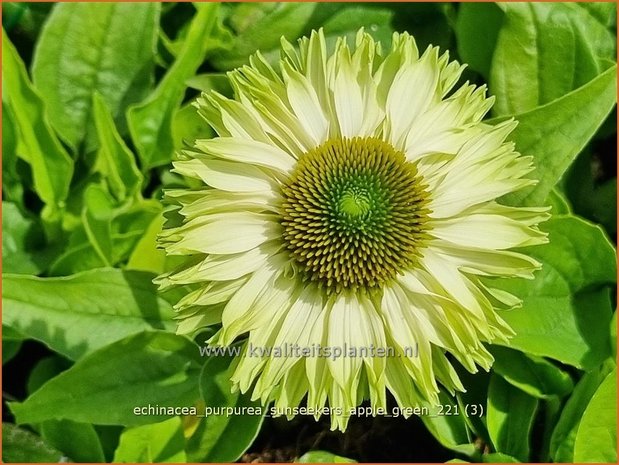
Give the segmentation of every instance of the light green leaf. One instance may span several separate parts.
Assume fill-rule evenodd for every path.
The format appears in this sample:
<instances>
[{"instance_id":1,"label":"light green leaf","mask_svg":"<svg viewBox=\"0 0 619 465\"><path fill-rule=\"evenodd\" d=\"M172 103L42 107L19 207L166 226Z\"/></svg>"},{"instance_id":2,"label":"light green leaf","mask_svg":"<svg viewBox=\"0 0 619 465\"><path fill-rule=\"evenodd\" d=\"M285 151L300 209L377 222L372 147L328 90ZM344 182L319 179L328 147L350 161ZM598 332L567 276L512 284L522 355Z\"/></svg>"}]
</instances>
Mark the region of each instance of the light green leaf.
<instances>
[{"instance_id":1,"label":"light green leaf","mask_svg":"<svg viewBox=\"0 0 619 465\"><path fill-rule=\"evenodd\" d=\"M19 146L23 147L23 153L19 153L31 166L34 185L35 190L43 202L47 204L54 211L62 208L68 194L74 167L73 161L64 149L52 130L46 115L43 100L30 82L24 64L3 30L2 35L2 65L3 99L7 104L13 117L19 141Z\"/></svg>"},{"instance_id":2,"label":"light green leaf","mask_svg":"<svg viewBox=\"0 0 619 465\"><path fill-rule=\"evenodd\" d=\"M534 355L550 357L579 368L590 369L595 367L610 355L609 326L612 314L608 285L616 281L616 259L613 247L601 228L576 217L558 215L540 227L549 233L549 244L528 249L528 253L542 263L542 269L536 273L534 280L515 279L505 280L493 280L490 284L505 290L523 299L523 308L506 311L501 311L501 315L517 333L510 341L510 346L521 351Z\"/></svg>"},{"instance_id":3,"label":"light green leaf","mask_svg":"<svg viewBox=\"0 0 619 465\"><path fill-rule=\"evenodd\" d=\"M115 197L117 201L121 202L139 192L143 178L138 168L133 154L119 135L109 110L101 95L97 92L93 96L93 110L97 135L99 141L96 168L105 178L111 192Z\"/></svg>"},{"instance_id":4,"label":"light green leaf","mask_svg":"<svg viewBox=\"0 0 619 465\"><path fill-rule=\"evenodd\" d=\"M157 238L162 229L164 223L164 219L162 213L153 219L151 223L144 232L141 238L133 250L127 264L127 269L147 271L157 274L163 273L166 260L166 256L164 251L158 247Z\"/></svg>"},{"instance_id":5,"label":"light green leaf","mask_svg":"<svg viewBox=\"0 0 619 465\"><path fill-rule=\"evenodd\" d=\"M228 367L231 361L230 357L217 356L209 359L204 365L200 379L200 392L207 408L226 407L252 408L256 415L245 414L215 414L209 415L201 421L193 435L188 439L187 452L189 462L234 462L242 455L253 442L259 431L262 423L264 410L259 403L250 401L248 396L230 392L232 388Z\"/></svg>"},{"instance_id":6,"label":"light green leaf","mask_svg":"<svg viewBox=\"0 0 619 465\"><path fill-rule=\"evenodd\" d=\"M520 461L525 462L529 461L530 445L530 434L538 404L537 399L514 387L498 376L493 375L490 382L487 411L487 422L488 430L496 450L516 458Z\"/></svg>"},{"instance_id":7,"label":"light green leaf","mask_svg":"<svg viewBox=\"0 0 619 465\"><path fill-rule=\"evenodd\" d=\"M179 150L193 145L196 139L211 139L215 134L204 118L199 114L197 108L190 103L176 110L174 114L172 130L175 150Z\"/></svg>"},{"instance_id":8,"label":"light green leaf","mask_svg":"<svg viewBox=\"0 0 619 465\"><path fill-rule=\"evenodd\" d=\"M461 2L459 8L455 29L457 41L458 52L463 62L479 73L487 80L489 79L492 58L503 19L505 13L493 3L477 3Z\"/></svg>"},{"instance_id":9,"label":"light green leaf","mask_svg":"<svg viewBox=\"0 0 619 465\"><path fill-rule=\"evenodd\" d=\"M482 459L483 463L520 463L517 459L506 454L500 453L492 453L488 454L483 454Z\"/></svg>"},{"instance_id":10,"label":"light green leaf","mask_svg":"<svg viewBox=\"0 0 619 465\"><path fill-rule=\"evenodd\" d=\"M607 67L602 60L614 60L616 53L616 38L611 31L579 3L525 2L506 2L500 4L505 14L502 26L497 39L490 77L490 90L498 97L493 111L498 115L522 113L552 101L587 83Z\"/></svg>"},{"instance_id":11,"label":"light green leaf","mask_svg":"<svg viewBox=\"0 0 619 465\"><path fill-rule=\"evenodd\" d=\"M357 463L357 461L328 452L319 450L315 450L304 453L302 456L295 460L295 463Z\"/></svg>"},{"instance_id":12,"label":"light green leaf","mask_svg":"<svg viewBox=\"0 0 619 465\"><path fill-rule=\"evenodd\" d=\"M523 353L519 351L493 345L491 352L495 359L493 370L509 383L534 397L543 399L555 396L563 397L571 392L574 386L570 376L555 365L540 357Z\"/></svg>"},{"instance_id":13,"label":"light green leaf","mask_svg":"<svg viewBox=\"0 0 619 465\"><path fill-rule=\"evenodd\" d=\"M174 417L163 422L132 427L124 430L120 437L120 442L114 454L113 462L118 463L186 463L186 455L184 449L185 441L180 417Z\"/></svg>"},{"instance_id":14,"label":"light green leaf","mask_svg":"<svg viewBox=\"0 0 619 465\"><path fill-rule=\"evenodd\" d=\"M79 423L68 420L48 420L40 424L40 431L43 439L53 447L61 451L74 462L91 463L99 463L106 462L100 441L93 426L85 423Z\"/></svg>"},{"instance_id":15,"label":"light green leaf","mask_svg":"<svg viewBox=\"0 0 619 465\"><path fill-rule=\"evenodd\" d=\"M182 101L185 89L185 82L189 77L193 76L203 60L208 49L210 35L217 20L219 3L209 3L201 6L191 23L181 50L175 62L160 82L155 91L142 102L129 108L127 115L130 132L142 164L142 170L167 163L171 160L174 149L174 143L172 131L172 120L174 113L179 107Z\"/></svg>"},{"instance_id":16,"label":"light green leaf","mask_svg":"<svg viewBox=\"0 0 619 465\"><path fill-rule=\"evenodd\" d=\"M52 463L56 462L67 461L67 457L63 456L61 452L53 448L38 436L31 432L18 427L16 425L8 423L2 423L2 461L6 463Z\"/></svg>"},{"instance_id":17,"label":"light green leaf","mask_svg":"<svg viewBox=\"0 0 619 465\"><path fill-rule=\"evenodd\" d=\"M41 270L35 259L35 255L32 250L36 244L37 231L33 221L24 217L19 209L15 204L7 202L2 202L2 223L3 227L2 240L2 252L3 272L8 273L31 274L38 274Z\"/></svg>"},{"instance_id":18,"label":"light green leaf","mask_svg":"<svg viewBox=\"0 0 619 465\"><path fill-rule=\"evenodd\" d=\"M552 434L550 442L550 455L554 462L561 462L565 463L574 462L574 445L577 431L583 415L586 408L597 389L608 374L608 370L598 369L593 371L586 373L577 384L572 394L568 399Z\"/></svg>"},{"instance_id":19,"label":"light green leaf","mask_svg":"<svg viewBox=\"0 0 619 465\"><path fill-rule=\"evenodd\" d=\"M504 199L511 204L524 205L538 205L545 201L553 188L577 156L597 131L617 102L616 86L617 66L613 66L585 85L551 102L527 112L514 116L519 123L511 137L515 141L517 150L524 154L534 156L535 170L527 176L539 181L536 185L506 196Z\"/></svg>"},{"instance_id":20,"label":"light green leaf","mask_svg":"<svg viewBox=\"0 0 619 465\"><path fill-rule=\"evenodd\" d=\"M55 128L75 150L87 135L94 136L92 99L94 91L100 93L117 121L121 122L126 106L141 99L151 82L159 18L160 3L132 3L128 2L94 3L76 3L57 3L43 28L35 50L32 69L34 83L45 96L49 104L50 118Z\"/></svg>"},{"instance_id":21,"label":"light green leaf","mask_svg":"<svg viewBox=\"0 0 619 465\"><path fill-rule=\"evenodd\" d=\"M152 423L166 419L165 415L142 415L134 413L136 408L152 406L191 407L198 398L198 379L201 361L196 345L186 338L165 332L153 331L133 335L104 347L83 358L66 371L49 381L22 403L13 402L8 404L18 423L34 423L51 419L69 419L74 421L107 425L136 425Z\"/></svg>"},{"instance_id":22,"label":"light green leaf","mask_svg":"<svg viewBox=\"0 0 619 465\"><path fill-rule=\"evenodd\" d=\"M594 394L585 410L577 430L574 447L574 462L584 462L617 463L617 372L615 368L605 379Z\"/></svg>"},{"instance_id":23,"label":"light green leaf","mask_svg":"<svg viewBox=\"0 0 619 465\"><path fill-rule=\"evenodd\" d=\"M72 359L76 360L90 352L112 342L147 329L173 329L173 311L168 303L157 296L157 292L152 282L153 275L136 271L123 271L116 269L99 269L67 277L57 278L42 278L20 275L3 274L3 323L16 329L25 335L43 342L54 350Z\"/></svg>"}]
</instances>

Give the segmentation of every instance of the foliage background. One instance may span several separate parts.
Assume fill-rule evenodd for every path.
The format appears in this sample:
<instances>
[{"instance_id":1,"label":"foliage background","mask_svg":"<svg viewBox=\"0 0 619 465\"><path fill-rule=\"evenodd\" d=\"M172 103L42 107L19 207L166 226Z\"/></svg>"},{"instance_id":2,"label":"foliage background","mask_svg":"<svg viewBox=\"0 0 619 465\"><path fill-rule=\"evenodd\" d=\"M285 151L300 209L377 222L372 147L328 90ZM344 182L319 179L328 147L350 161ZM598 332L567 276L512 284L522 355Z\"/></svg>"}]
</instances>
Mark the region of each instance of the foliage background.
<instances>
[{"instance_id":1,"label":"foliage background","mask_svg":"<svg viewBox=\"0 0 619 465\"><path fill-rule=\"evenodd\" d=\"M616 157L616 4L612 3L396 3L223 3L110 3L72 4L3 3L2 73L3 461L175 462L194 461L435 461L616 461ZM162 222L161 191L188 182L169 172L172 154L194 139L214 136L189 104L202 90L215 89L230 95L224 72L247 62L248 56L259 48L269 60L277 60L280 36L293 40L322 26L331 44L340 34L352 38L361 25L388 48L392 31L410 31L422 49L431 43L450 50L451 56L470 64L462 79L487 85L497 99L491 118L496 120L514 115L521 122L513 136L521 152L535 156L537 187L503 201L523 205L552 205L554 218L542 227L550 233L550 244L530 251L544 266L534 281L510 280L500 284L525 299L522 308L503 315L518 333L510 347L491 347L497 360L491 373L462 374L467 392L443 402L460 408L460 414L411 418L354 418L345 434L329 431L327 421L298 416L292 421L247 416L196 418L134 416L132 407L146 405L251 405L247 398L229 393L226 358L201 359L196 346L205 340L204 332L191 339L174 335L173 309L177 295L158 295L150 280L175 264L154 247ZM464 415L466 404L483 406L482 417Z\"/></svg>"}]
</instances>

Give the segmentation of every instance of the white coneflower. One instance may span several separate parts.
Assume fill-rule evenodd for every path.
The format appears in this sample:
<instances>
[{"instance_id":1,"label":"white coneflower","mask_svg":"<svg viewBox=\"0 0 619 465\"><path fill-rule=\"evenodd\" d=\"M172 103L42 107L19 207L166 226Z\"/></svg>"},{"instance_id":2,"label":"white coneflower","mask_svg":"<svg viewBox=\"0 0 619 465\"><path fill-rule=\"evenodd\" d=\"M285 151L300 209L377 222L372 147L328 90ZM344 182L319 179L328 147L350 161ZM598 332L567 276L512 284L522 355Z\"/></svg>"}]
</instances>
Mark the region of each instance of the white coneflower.
<instances>
[{"instance_id":1,"label":"white coneflower","mask_svg":"<svg viewBox=\"0 0 619 465\"><path fill-rule=\"evenodd\" d=\"M184 151L174 165L177 172L202 182L203 188L169 191L166 198L178 205L181 221L162 232L161 242L169 254L192 256L184 266L159 278L160 286L190 285L195 289L178 303L179 332L188 333L204 326L222 324L210 343L226 346L243 336L246 355L237 358L231 381L241 390L283 409L297 406L307 394L307 406L317 410L327 406L342 413L332 415L332 427L345 429L349 411L368 397L373 408L385 407L387 389L402 408L438 402L439 385L452 392L463 388L447 354L473 373L478 365L488 370L493 360L483 343L506 340L512 333L494 309L518 305L518 298L483 285L478 276L530 277L539 264L528 256L507 249L545 243L547 237L535 227L548 216L546 209L503 206L495 199L535 182L522 177L532 170L532 160L514 151L514 144L504 141L516 123L511 120L494 126L480 122L493 103L485 88L466 84L452 92L464 68L431 46L420 56L412 36L394 33L391 50L384 55L369 34L359 31L354 51L340 38L329 56L322 31L300 40L298 52L284 40L279 70L273 69L259 53L251 57L249 65L229 73L234 100L211 91L198 100L199 111L220 136L195 142L194 150ZM358 350L359 356L325 357L305 352L282 355L275 348L290 347L321 347L331 354L344 346ZM273 348L257 355L248 353L248 347ZM391 356L376 356L369 348L382 348Z\"/></svg>"}]
</instances>

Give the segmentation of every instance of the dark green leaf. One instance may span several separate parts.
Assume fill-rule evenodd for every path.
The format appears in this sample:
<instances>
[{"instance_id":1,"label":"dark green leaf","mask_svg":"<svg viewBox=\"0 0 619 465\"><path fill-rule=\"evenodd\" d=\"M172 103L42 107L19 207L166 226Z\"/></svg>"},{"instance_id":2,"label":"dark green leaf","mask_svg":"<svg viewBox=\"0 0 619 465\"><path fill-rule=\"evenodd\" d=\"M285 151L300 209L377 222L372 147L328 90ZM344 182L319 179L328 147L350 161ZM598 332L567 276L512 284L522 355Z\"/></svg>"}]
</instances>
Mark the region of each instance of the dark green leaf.
<instances>
[{"instance_id":1,"label":"dark green leaf","mask_svg":"<svg viewBox=\"0 0 619 465\"><path fill-rule=\"evenodd\" d=\"M87 135L94 136L92 100L94 92L99 92L116 118L123 117L126 106L140 99L151 82L160 7L160 3L131 3L127 2L93 3L57 3L43 30L35 51L32 70L34 83L45 95L49 104L50 118L55 128L74 149Z\"/></svg>"},{"instance_id":2,"label":"dark green leaf","mask_svg":"<svg viewBox=\"0 0 619 465\"><path fill-rule=\"evenodd\" d=\"M530 395L541 399L553 396L562 397L570 393L574 386L570 376L555 365L542 358L522 353L522 352L498 346L493 346L491 352L495 358L493 366L494 371L503 377L506 381Z\"/></svg>"},{"instance_id":3,"label":"dark green leaf","mask_svg":"<svg viewBox=\"0 0 619 465\"><path fill-rule=\"evenodd\" d=\"M123 271L116 269L99 269L68 277L58 278L39 278L21 275L3 275L3 323L15 328L23 334L43 342L54 350L75 360L96 349L127 336L148 329L173 329L173 312L169 304L158 296L152 281L153 275L136 271Z\"/></svg>"},{"instance_id":4,"label":"dark green leaf","mask_svg":"<svg viewBox=\"0 0 619 465\"><path fill-rule=\"evenodd\" d=\"M79 422L102 424L136 425L152 423L166 419L165 415L143 415L134 413L136 408L152 406L191 407L198 399L198 379L201 361L197 346L186 338L165 332L143 332L115 342L96 351L78 361L74 366L49 381L22 403L8 403L18 423L34 423L51 419L68 419Z\"/></svg>"},{"instance_id":5,"label":"dark green leaf","mask_svg":"<svg viewBox=\"0 0 619 465\"><path fill-rule=\"evenodd\" d=\"M9 423L2 423L2 460L6 463L51 463L63 461L67 459L60 451L56 450L35 434Z\"/></svg>"},{"instance_id":6,"label":"dark green leaf","mask_svg":"<svg viewBox=\"0 0 619 465\"><path fill-rule=\"evenodd\" d=\"M209 415L201 421L192 437L188 441L187 447L188 461L193 462L235 462L253 442L259 431L262 422L264 409L258 403L249 401L248 396L230 392L232 388L228 367L231 361L230 357L217 356L209 359L205 364L200 377L200 391L207 408L227 407L252 408L256 415L244 414L230 414L216 413Z\"/></svg>"},{"instance_id":7,"label":"dark green leaf","mask_svg":"<svg viewBox=\"0 0 619 465\"><path fill-rule=\"evenodd\" d=\"M525 462L529 461L530 445L530 434L538 404L537 399L514 387L498 376L494 375L491 378L488 397L487 419L488 430L497 452L504 453L516 458L520 461Z\"/></svg>"}]
</instances>

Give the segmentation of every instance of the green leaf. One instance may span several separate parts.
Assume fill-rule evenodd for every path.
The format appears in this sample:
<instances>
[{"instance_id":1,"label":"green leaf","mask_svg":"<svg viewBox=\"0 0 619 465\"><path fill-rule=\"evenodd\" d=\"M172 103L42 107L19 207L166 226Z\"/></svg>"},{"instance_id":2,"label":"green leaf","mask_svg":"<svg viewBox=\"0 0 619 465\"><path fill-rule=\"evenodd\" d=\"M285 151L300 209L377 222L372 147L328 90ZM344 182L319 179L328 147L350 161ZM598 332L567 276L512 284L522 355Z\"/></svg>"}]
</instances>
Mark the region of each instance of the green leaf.
<instances>
[{"instance_id":1,"label":"green leaf","mask_svg":"<svg viewBox=\"0 0 619 465\"><path fill-rule=\"evenodd\" d=\"M482 459L483 463L520 463L517 459L506 454L500 453L493 453L489 454L483 454Z\"/></svg>"},{"instance_id":2,"label":"green leaf","mask_svg":"<svg viewBox=\"0 0 619 465\"><path fill-rule=\"evenodd\" d=\"M550 454L554 462L563 462L565 463L574 462L574 445L577 431L586 408L598 387L606 377L607 371L598 369L585 374L577 384L572 394L568 399L552 434L550 442ZM612 403L616 403L615 399Z\"/></svg>"},{"instance_id":3,"label":"green leaf","mask_svg":"<svg viewBox=\"0 0 619 465\"><path fill-rule=\"evenodd\" d=\"M616 36L578 3L518 2L505 2L500 5L506 15L499 33L493 58L490 79L490 90L498 97L493 111L498 115L521 113L552 101L587 83L607 67L603 61L615 59L616 52ZM585 118L579 110L579 118Z\"/></svg>"},{"instance_id":4,"label":"green leaf","mask_svg":"<svg viewBox=\"0 0 619 465\"><path fill-rule=\"evenodd\" d=\"M147 271L157 274L163 274L166 260L166 256L164 251L158 247L157 238L162 229L164 223L164 219L162 213L154 218L133 250L127 264L127 269Z\"/></svg>"},{"instance_id":5,"label":"green leaf","mask_svg":"<svg viewBox=\"0 0 619 465\"><path fill-rule=\"evenodd\" d=\"M523 299L523 308L501 311L501 315L516 333L509 345L514 348L533 355L547 356L582 369L592 369L610 356L609 327L612 314L608 285L616 281L616 260L614 248L601 228L576 217L557 215L540 227L549 233L549 244L528 249L527 253L542 263L542 269L536 273L534 280L515 279L505 280L494 280L489 284L505 290Z\"/></svg>"},{"instance_id":6,"label":"green leaf","mask_svg":"<svg viewBox=\"0 0 619 465\"><path fill-rule=\"evenodd\" d=\"M594 394L585 411L579 424L574 446L574 462L583 462L617 463L617 372L615 368L605 379Z\"/></svg>"},{"instance_id":7,"label":"green leaf","mask_svg":"<svg viewBox=\"0 0 619 465\"><path fill-rule=\"evenodd\" d=\"M113 255L112 229L111 224L114 215L113 202L106 190L102 186L95 184L88 185L84 194L84 205L82 213L82 223L88 239L104 265L108 267L112 266L114 262Z\"/></svg>"},{"instance_id":8,"label":"green leaf","mask_svg":"<svg viewBox=\"0 0 619 465\"><path fill-rule=\"evenodd\" d=\"M69 369L51 380L21 403L14 402L8 404L18 423L34 423L51 419L69 419L74 421L107 425L137 425L151 423L166 419L165 415L136 414L135 409L150 406L191 407L198 398L198 379L201 359L196 345L186 338L169 333L156 331L140 333L115 342L84 357Z\"/></svg>"},{"instance_id":9,"label":"green leaf","mask_svg":"<svg viewBox=\"0 0 619 465\"><path fill-rule=\"evenodd\" d=\"M67 461L65 456L59 451L53 448L38 436L31 432L20 428L13 424L7 423L2 423L2 460L6 463L52 463L56 462Z\"/></svg>"},{"instance_id":10,"label":"green leaf","mask_svg":"<svg viewBox=\"0 0 619 465\"><path fill-rule=\"evenodd\" d=\"M34 185L35 190L43 202L50 206L54 210L61 209L68 194L74 166L73 161L66 152L54 133L47 119L43 100L30 82L24 64L3 30L2 37L2 63L3 101L6 101L13 118L19 141L19 146L23 147L23 153L19 153L31 166Z\"/></svg>"},{"instance_id":11,"label":"green leaf","mask_svg":"<svg viewBox=\"0 0 619 465\"><path fill-rule=\"evenodd\" d=\"M295 463L357 463L357 461L328 452L319 450L316 450L307 452L297 459L296 458Z\"/></svg>"},{"instance_id":12,"label":"green leaf","mask_svg":"<svg viewBox=\"0 0 619 465\"><path fill-rule=\"evenodd\" d=\"M247 63L249 55L258 50L266 54L276 51L278 59L281 37L293 40L301 36L306 30L306 26L318 4L316 3L283 2L281 3L241 3L236 5L228 20L237 35L231 48L227 49L214 51L210 61L217 69L224 70L232 69Z\"/></svg>"},{"instance_id":13,"label":"green leaf","mask_svg":"<svg viewBox=\"0 0 619 465\"><path fill-rule=\"evenodd\" d=\"M74 462L97 463L105 462L102 447L96 432L93 426L85 423L79 423L68 420L48 420L40 424L40 431L42 436L45 441L55 448L61 451Z\"/></svg>"},{"instance_id":14,"label":"green leaf","mask_svg":"<svg viewBox=\"0 0 619 465\"><path fill-rule=\"evenodd\" d=\"M534 157L535 170L527 176L539 181L536 185L504 197L507 202L518 205L538 205L545 201L553 188L577 156L596 132L617 102L616 86L617 66L613 66L585 85L549 103L529 111L514 116L519 123L516 129L511 136L520 152Z\"/></svg>"},{"instance_id":15,"label":"green leaf","mask_svg":"<svg viewBox=\"0 0 619 465\"><path fill-rule=\"evenodd\" d=\"M421 415L420 417L430 432L444 447L470 456L475 452L475 448L469 436L466 423L463 412L456 414L457 400L442 391L439 394L439 403L442 408L430 407L430 415Z\"/></svg>"},{"instance_id":16,"label":"green leaf","mask_svg":"<svg viewBox=\"0 0 619 465\"><path fill-rule=\"evenodd\" d=\"M99 147L96 166L98 171L105 177L111 193L115 196L117 201L121 202L139 192L143 178L136 165L136 161L134 156L120 136L107 106L101 95L97 92L93 96L93 110L97 134L99 141Z\"/></svg>"},{"instance_id":17,"label":"green leaf","mask_svg":"<svg viewBox=\"0 0 619 465\"><path fill-rule=\"evenodd\" d=\"M19 351L22 345L23 341L19 340L5 340L3 337L2 342L2 363L3 365L11 360Z\"/></svg>"},{"instance_id":18,"label":"green leaf","mask_svg":"<svg viewBox=\"0 0 619 465\"><path fill-rule=\"evenodd\" d=\"M253 409L254 414L225 414L216 412L202 419L195 432L188 441L187 446L188 462L234 462L241 456L254 441L260 429L262 423L264 410L259 403L250 401L248 396L231 392L232 386L230 379L229 366L231 361L230 357L217 356L208 359L203 368L200 378L200 391L207 409L221 407L236 407L240 409Z\"/></svg>"},{"instance_id":19,"label":"green leaf","mask_svg":"<svg viewBox=\"0 0 619 465\"><path fill-rule=\"evenodd\" d=\"M114 454L113 462L118 463L186 463L186 455L184 449L185 441L180 417L174 417L163 422L128 428L124 430L120 437L120 442Z\"/></svg>"},{"instance_id":20,"label":"green leaf","mask_svg":"<svg viewBox=\"0 0 619 465\"><path fill-rule=\"evenodd\" d=\"M190 103L175 111L173 119L173 137L176 151L193 145L196 139L211 139L215 134L204 118L198 112L197 108Z\"/></svg>"},{"instance_id":21,"label":"green leaf","mask_svg":"<svg viewBox=\"0 0 619 465\"><path fill-rule=\"evenodd\" d=\"M51 379L69 368L72 364L69 360L57 354L53 354L39 360L31 369L26 382L26 392L30 395Z\"/></svg>"},{"instance_id":22,"label":"green leaf","mask_svg":"<svg viewBox=\"0 0 619 465\"><path fill-rule=\"evenodd\" d=\"M462 2L459 7L455 30L457 41L458 52L462 60L473 69L478 72L487 80L489 79L492 59L504 15L501 9L493 3L476 3Z\"/></svg>"},{"instance_id":23,"label":"green leaf","mask_svg":"<svg viewBox=\"0 0 619 465\"><path fill-rule=\"evenodd\" d=\"M90 352L112 342L147 329L173 329L173 312L169 304L158 296L152 281L153 275L136 271L123 271L116 269L99 269L67 277L57 278L40 278L22 275L3 275L3 323L16 329L25 335L43 342L56 351L72 359L76 360Z\"/></svg>"},{"instance_id":24,"label":"green leaf","mask_svg":"<svg viewBox=\"0 0 619 465\"><path fill-rule=\"evenodd\" d=\"M94 136L92 99L94 92L99 92L117 120L123 117L125 108L140 99L152 81L152 75L160 9L160 3L127 3L123 2L103 3L57 3L42 32L34 53L32 69L34 83L45 96L49 104L50 117L54 127L75 150L87 135Z\"/></svg>"},{"instance_id":25,"label":"green leaf","mask_svg":"<svg viewBox=\"0 0 619 465\"><path fill-rule=\"evenodd\" d=\"M37 231L33 221L23 216L19 209L15 204L7 202L2 202L2 223L3 227L2 242L2 252L3 272L8 273L31 274L38 274L41 270L35 259L35 254L31 252L36 243Z\"/></svg>"},{"instance_id":26,"label":"green leaf","mask_svg":"<svg viewBox=\"0 0 619 465\"><path fill-rule=\"evenodd\" d=\"M191 23L181 50L175 62L160 82L155 91L142 102L129 108L127 115L128 122L131 135L141 161L143 170L152 167L168 163L174 150L174 143L172 131L172 120L174 113L179 107L182 101L185 89L185 81L196 73L197 69L203 61L209 45L209 38L217 19L219 5L215 3L209 3L201 6Z\"/></svg>"},{"instance_id":27,"label":"green leaf","mask_svg":"<svg viewBox=\"0 0 619 465\"><path fill-rule=\"evenodd\" d=\"M2 187L3 199L12 201L21 206L23 205L23 185L17 170L17 164L18 160L17 155L18 135L13 116L9 107L3 100L2 105Z\"/></svg>"},{"instance_id":28,"label":"green leaf","mask_svg":"<svg viewBox=\"0 0 619 465\"><path fill-rule=\"evenodd\" d=\"M493 346L490 351L495 358L493 370L509 383L534 397L543 399L555 396L563 397L571 392L574 386L570 376L555 365L540 357L525 354L515 350L497 346Z\"/></svg>"},{"instance_id":29,"label":"green leaf","mask_svg":"<svg viewBox=\"0 0 619 465\"><path fill-rule=\"evenodd\" d=\"M530 449L530 434L538 404L537 400L519 389L514 387L498 376L493 375L490 382L487 411L487 420L488 430L496 450L516 458L522 462L528 462Z\"/></svg>"}]
</instances>

